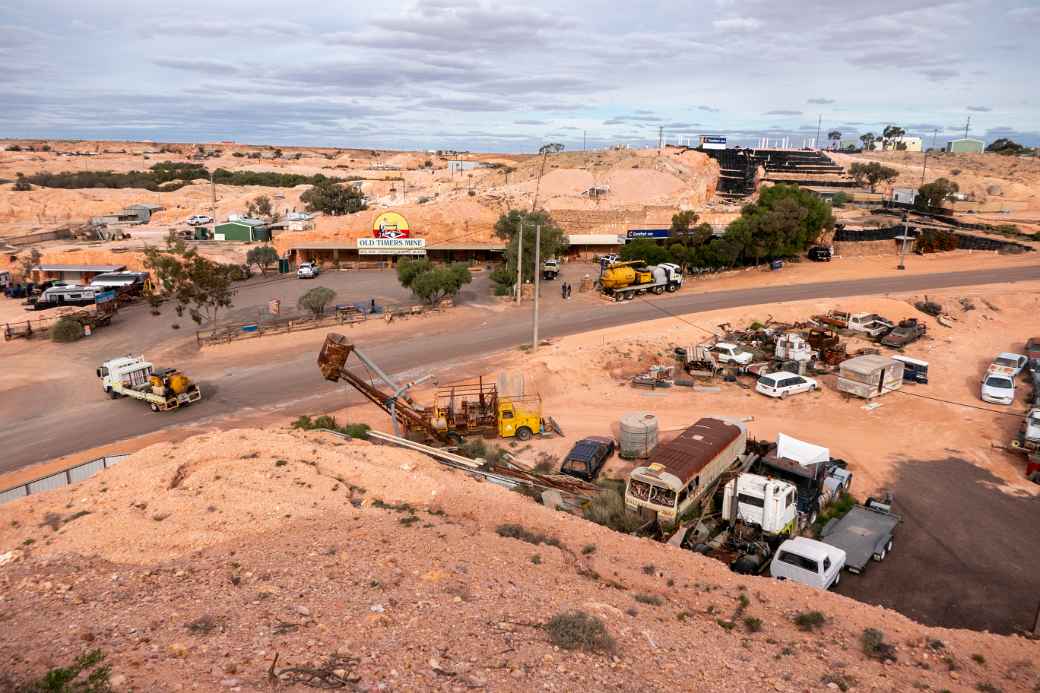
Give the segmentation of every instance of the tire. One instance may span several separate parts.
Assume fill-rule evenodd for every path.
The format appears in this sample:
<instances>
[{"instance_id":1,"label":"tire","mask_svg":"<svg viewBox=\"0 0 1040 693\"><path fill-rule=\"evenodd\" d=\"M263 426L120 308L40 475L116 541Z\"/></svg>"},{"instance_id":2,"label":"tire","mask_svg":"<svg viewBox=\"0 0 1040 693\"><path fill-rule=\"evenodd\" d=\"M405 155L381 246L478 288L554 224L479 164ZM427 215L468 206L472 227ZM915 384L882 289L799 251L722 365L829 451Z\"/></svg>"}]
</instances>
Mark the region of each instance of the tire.
<instances>
[{"instance_id":1,"label":"tire","mask_svg":"<svg viewBox=\"0 0 1040 693\"><path fill-rule=\"evenodd\" d=\"M831 586L832 588L836 588L840 583L841 577L841 572L839 571L836 575L834 581Z\"/></svg>"},{"instance_id":2,"label":"tire","mask_svg":"<svg viewBox=\"0 0 1040 693\"><path fill-rule=\"evenodd\" d=\"M154 412L159 413L160 409L158 405L154 403L152 403L149 405L152 412Z\"/></svg>"},{"instance_id":3,"label":"tire","mask_svg":"<svg viewBox=\"0 0 1040 693\"><path fill-rule=\"evenodd\" d=\"M635 292L627 292L624 296L624 300L629 301L633 300L635 297Z\"/></svg>"},{"instance_id":4,"label":"tire","mask_svg":"<svg viewBox=\"0 0 1040 693\"><path fill-rule=\"evenodd\" d=\"M516 438L521 441L527 441L531 439L533 435L531 429L525 426L522 426L516 430L515 435Z\"/></svg>"},{"instance_id":5,"label":"tire","mask_svg":"<svg viewBox=\"0 0 1040 693\"><path fill-rule=\"evenodd\" d=\"M815 384L811 386L809 391L812 392L816 392L819 388L817 387L819 386Z\"/></svg>"},{"instance_id":6,"label":"tire","mask_svg":"<svg viewBox=\"0 0 1040 693\"><path fill-rule=\"evenodd\" d=\"M786 391L785 391L781 393L779 398L782 400L786 400L788 396L788 392Z\"/></svg>"},{"instance_id":7,"label":"tire","mask_svg":"<svg viewBox=\"0 0 1040 693\"><path fill-rule=\"evenodd\" d=\"M673 284L669 284L666 288L667 292L672 293L676 292L679 288L678 285Z\"/></svg>"},{"instance_id":8,"label":"tire","mask_svg":"<svg viewBox=\"0 0 1040 693\"><path fill-rule=\"evenodd\" d=\"M619 302L623 300L623 295L619 293L615 293L613 297L615 302Z\"/></svg>"},{"instance_id":9,"label":"tire","mask_svg":"<svg viewBox=\"0 0 1040 693\"><path fill-rule=\"evenodd\" d=\"M656 295L660 295L664 293L665 289L662 287L658 286L651 289L652 293Z\"/></svg>"}]
</instances>

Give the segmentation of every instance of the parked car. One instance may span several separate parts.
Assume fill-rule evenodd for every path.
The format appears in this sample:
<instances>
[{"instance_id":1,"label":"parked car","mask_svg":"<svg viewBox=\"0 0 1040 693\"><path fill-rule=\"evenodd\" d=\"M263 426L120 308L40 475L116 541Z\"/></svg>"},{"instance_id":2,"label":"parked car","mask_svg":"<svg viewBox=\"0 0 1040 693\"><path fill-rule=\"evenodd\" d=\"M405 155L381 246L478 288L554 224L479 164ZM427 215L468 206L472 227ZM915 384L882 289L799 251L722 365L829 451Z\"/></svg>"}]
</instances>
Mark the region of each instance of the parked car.
<instances>
[{"instance_id":1,"label":"parked car","mask_svg":"<svg viewBox=\"0 0 1040 693\"><path fill-rule=\"evenodd\" d=\"M1013 378L1017 377L1022 371L1028 363L1028 358L1024 355L1005 352L998 354L990 365L987 372L989 374L999 374L1008 375Z\"/></svg>"},{"instance_id":2,"label":"parked car","mask_svg":"<svg viewBox=\"0 0 1040 693\"><path fill-rule=\"evenodd\" d=\"M911 318L906 320L900 321L899 325L894 328L881 338L880 343L885 346L892 348L900 348L920 339L926 332L926 325L920 322L915 318Z\"/></svg>"},{"instance_id":3,"label":"parked car","mask_svg":"<svg viewBox=\"0 0 1040 693\"><path fill-rule=\"evenodd\" d=\"M830 247L820 246L814 246L808 250L807 256L810 260L818 262L830 262L832 258L832 253Z\"/></svg>"},{"instance_id":4,"label":"parked car","mask_svg":"<svg viewBox=\"0 0 1040 693\"><path fill-rule=\"evenodd\" d=\"M1013 377L1009 375L1000 373L987 373L982 383L981 390L981 400L991 403L1005 405L1009 405L1013 403L1015 395L1015 386Z\"/></svg>"},{"instance_id":5,"label":"parked car","mask_svg":"<svg viewBox=\"0 0 1040 693\"><path fill-rule=\"evenodd\" d=\"M209 224L213 222L213 218L209 216L205 215L193 215L187 219L187 224L191 226L195 226Z\"/></svg>"},{"instance_id":6,"label":"parked car","mask_svg":"<svg viewBox=\"0 0 1040 693\"><path fill-rule=\"evenodd\" d=\"M846 552L839 548L805 537L797 537L783 542L778 549L770 565L770 572L773 577L782 580L791 580L811 587L826 590L839 584L841 571L846 562Z\"/></svg>"},{"instance_id":7,"label":"parked car","mask_svg":"<svg viewBox=\"0 0 1040 693\"><path fill-rule=\"evenodd\" d=\"M298 278L316 278L320 273L320 269L316 263L310 262L302 262L297 270L297 274Z\"/></svg>"},{"instance_id":8,"label":"parked car","mask_svg":"<svg viewBox=\"0 0 1040 693\"><path fill-rule=\"evenodd\" d=\"M590 482L594 480L605 463L613 454L615 450L615 444L613 439L600 436L591 436L578 441L564 459L561 468L561 473L573 476Z\"/></svg>"},{"instance_id":9,"label":"parked car","mask_svg":"<svg viewBox=\"0 0 1040 693\"><path fill-rule=\"evenodd\" d=\"M749 365L753 359L752 353L735 344L724 342L719 342L714 345L710 349L716 356L717 361L721 363L731 363L741 365Z\"/></svg>"},{"instance_id":10,"label":"parked car","mask_svg":"<svg viewBox=\"0 0 1040 693\"><path fill-rule=\"evenodd\" d=\"M818 383L815 379L784 371L762 375L757 379L756 388L758 392L767 396L785 399L790 395L818 389Z\"/></svg>"}]
</instances>

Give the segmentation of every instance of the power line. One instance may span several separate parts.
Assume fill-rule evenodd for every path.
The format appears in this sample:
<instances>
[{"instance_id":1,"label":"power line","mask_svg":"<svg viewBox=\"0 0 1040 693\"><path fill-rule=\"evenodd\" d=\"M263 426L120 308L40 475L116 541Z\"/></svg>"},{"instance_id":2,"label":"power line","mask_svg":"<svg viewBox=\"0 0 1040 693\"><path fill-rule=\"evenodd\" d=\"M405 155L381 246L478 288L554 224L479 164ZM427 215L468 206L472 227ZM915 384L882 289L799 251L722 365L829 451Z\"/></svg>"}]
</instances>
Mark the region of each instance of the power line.
<instances>
[{"instance_id":1,"label":"power line","mask_svg":"<svg viewBox=\"0 0 1040 693\"><path fill-rule=\"evenodd\" d=\"M1026 412L1016 412L996 410L986 407L968 403L958 402L937 397L911 392L901 389L893 391L908 396L916 397L954 406L978 410L999 415L1012 416L1020 419Z\"/></svg>"}]
</instances>

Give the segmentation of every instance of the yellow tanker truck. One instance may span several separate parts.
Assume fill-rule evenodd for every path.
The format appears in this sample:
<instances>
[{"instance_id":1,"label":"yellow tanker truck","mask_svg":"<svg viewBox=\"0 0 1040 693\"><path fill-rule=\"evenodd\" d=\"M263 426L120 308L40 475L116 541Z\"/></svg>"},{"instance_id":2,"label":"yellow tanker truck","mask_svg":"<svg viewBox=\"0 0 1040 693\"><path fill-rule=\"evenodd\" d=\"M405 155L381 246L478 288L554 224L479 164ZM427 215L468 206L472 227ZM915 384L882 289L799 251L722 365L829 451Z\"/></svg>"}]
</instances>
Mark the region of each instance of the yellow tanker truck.
<instances>
[{"instance_id":1,"label":"yellow tanker truck","mask_svg":"<svg viewBox=\"0 0 1040 693\"><path fill-rule=\"evenodd\" d=\"M682 268L676 264L664 263L657 265L647 265L644 261L614 262L602 268L599 280L600 287L604 294L611 296L617 301L630 300L636 296L648 292L658 294L677 291L681 287L683 280Z\"/></svg>"}]
</instances>

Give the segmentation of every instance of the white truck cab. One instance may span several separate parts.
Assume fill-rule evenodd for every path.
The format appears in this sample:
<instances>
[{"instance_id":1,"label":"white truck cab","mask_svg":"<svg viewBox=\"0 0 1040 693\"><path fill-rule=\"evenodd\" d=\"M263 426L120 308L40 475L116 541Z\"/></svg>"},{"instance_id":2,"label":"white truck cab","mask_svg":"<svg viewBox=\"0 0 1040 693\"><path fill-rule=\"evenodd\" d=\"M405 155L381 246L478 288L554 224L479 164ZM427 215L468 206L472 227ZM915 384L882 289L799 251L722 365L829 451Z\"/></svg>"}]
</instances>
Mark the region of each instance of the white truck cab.
<instances>
[{"instance_id":1,"label":"white truck cab","mask_svg":"<svg viewBox=\"0 0 1040 693\"><path fill-rule=\"evenodd\" d=\"M777 479L771 479L754 473L743 473L726 484L724 491L722 517L732 522L738 521L761 528L764 533L772 535L791 534L796 529L798 513L796 499L797 490L793 484Z\"/></svg>"},{"instance_id":2,"label":"white truck cab","mask_svg":"<svg viewBox=\"0 0 1040 693\"><path fill-rule=\"evenodd\" d=\"M127 356L106 361L97 370L97 376L101 379L104 392L111 395L117 387L127 388L136 390L146 388L153 371L153 364L145 360L140 356Z\"/></svg>"},{"instance_id":3,"label":"white truck cab","mask_svg":"<svg viewBox=\"0 0 1040 693\"><path fill-rule=\"evenodd\" d=\"M770 564L770 572L773 577L783 580L789 580L819 589L827 590L840 583L840 575L846 561L846 552L839 548L805 537L797 537L784 541L779 547Z\"/></svg>"}]
</instances>

